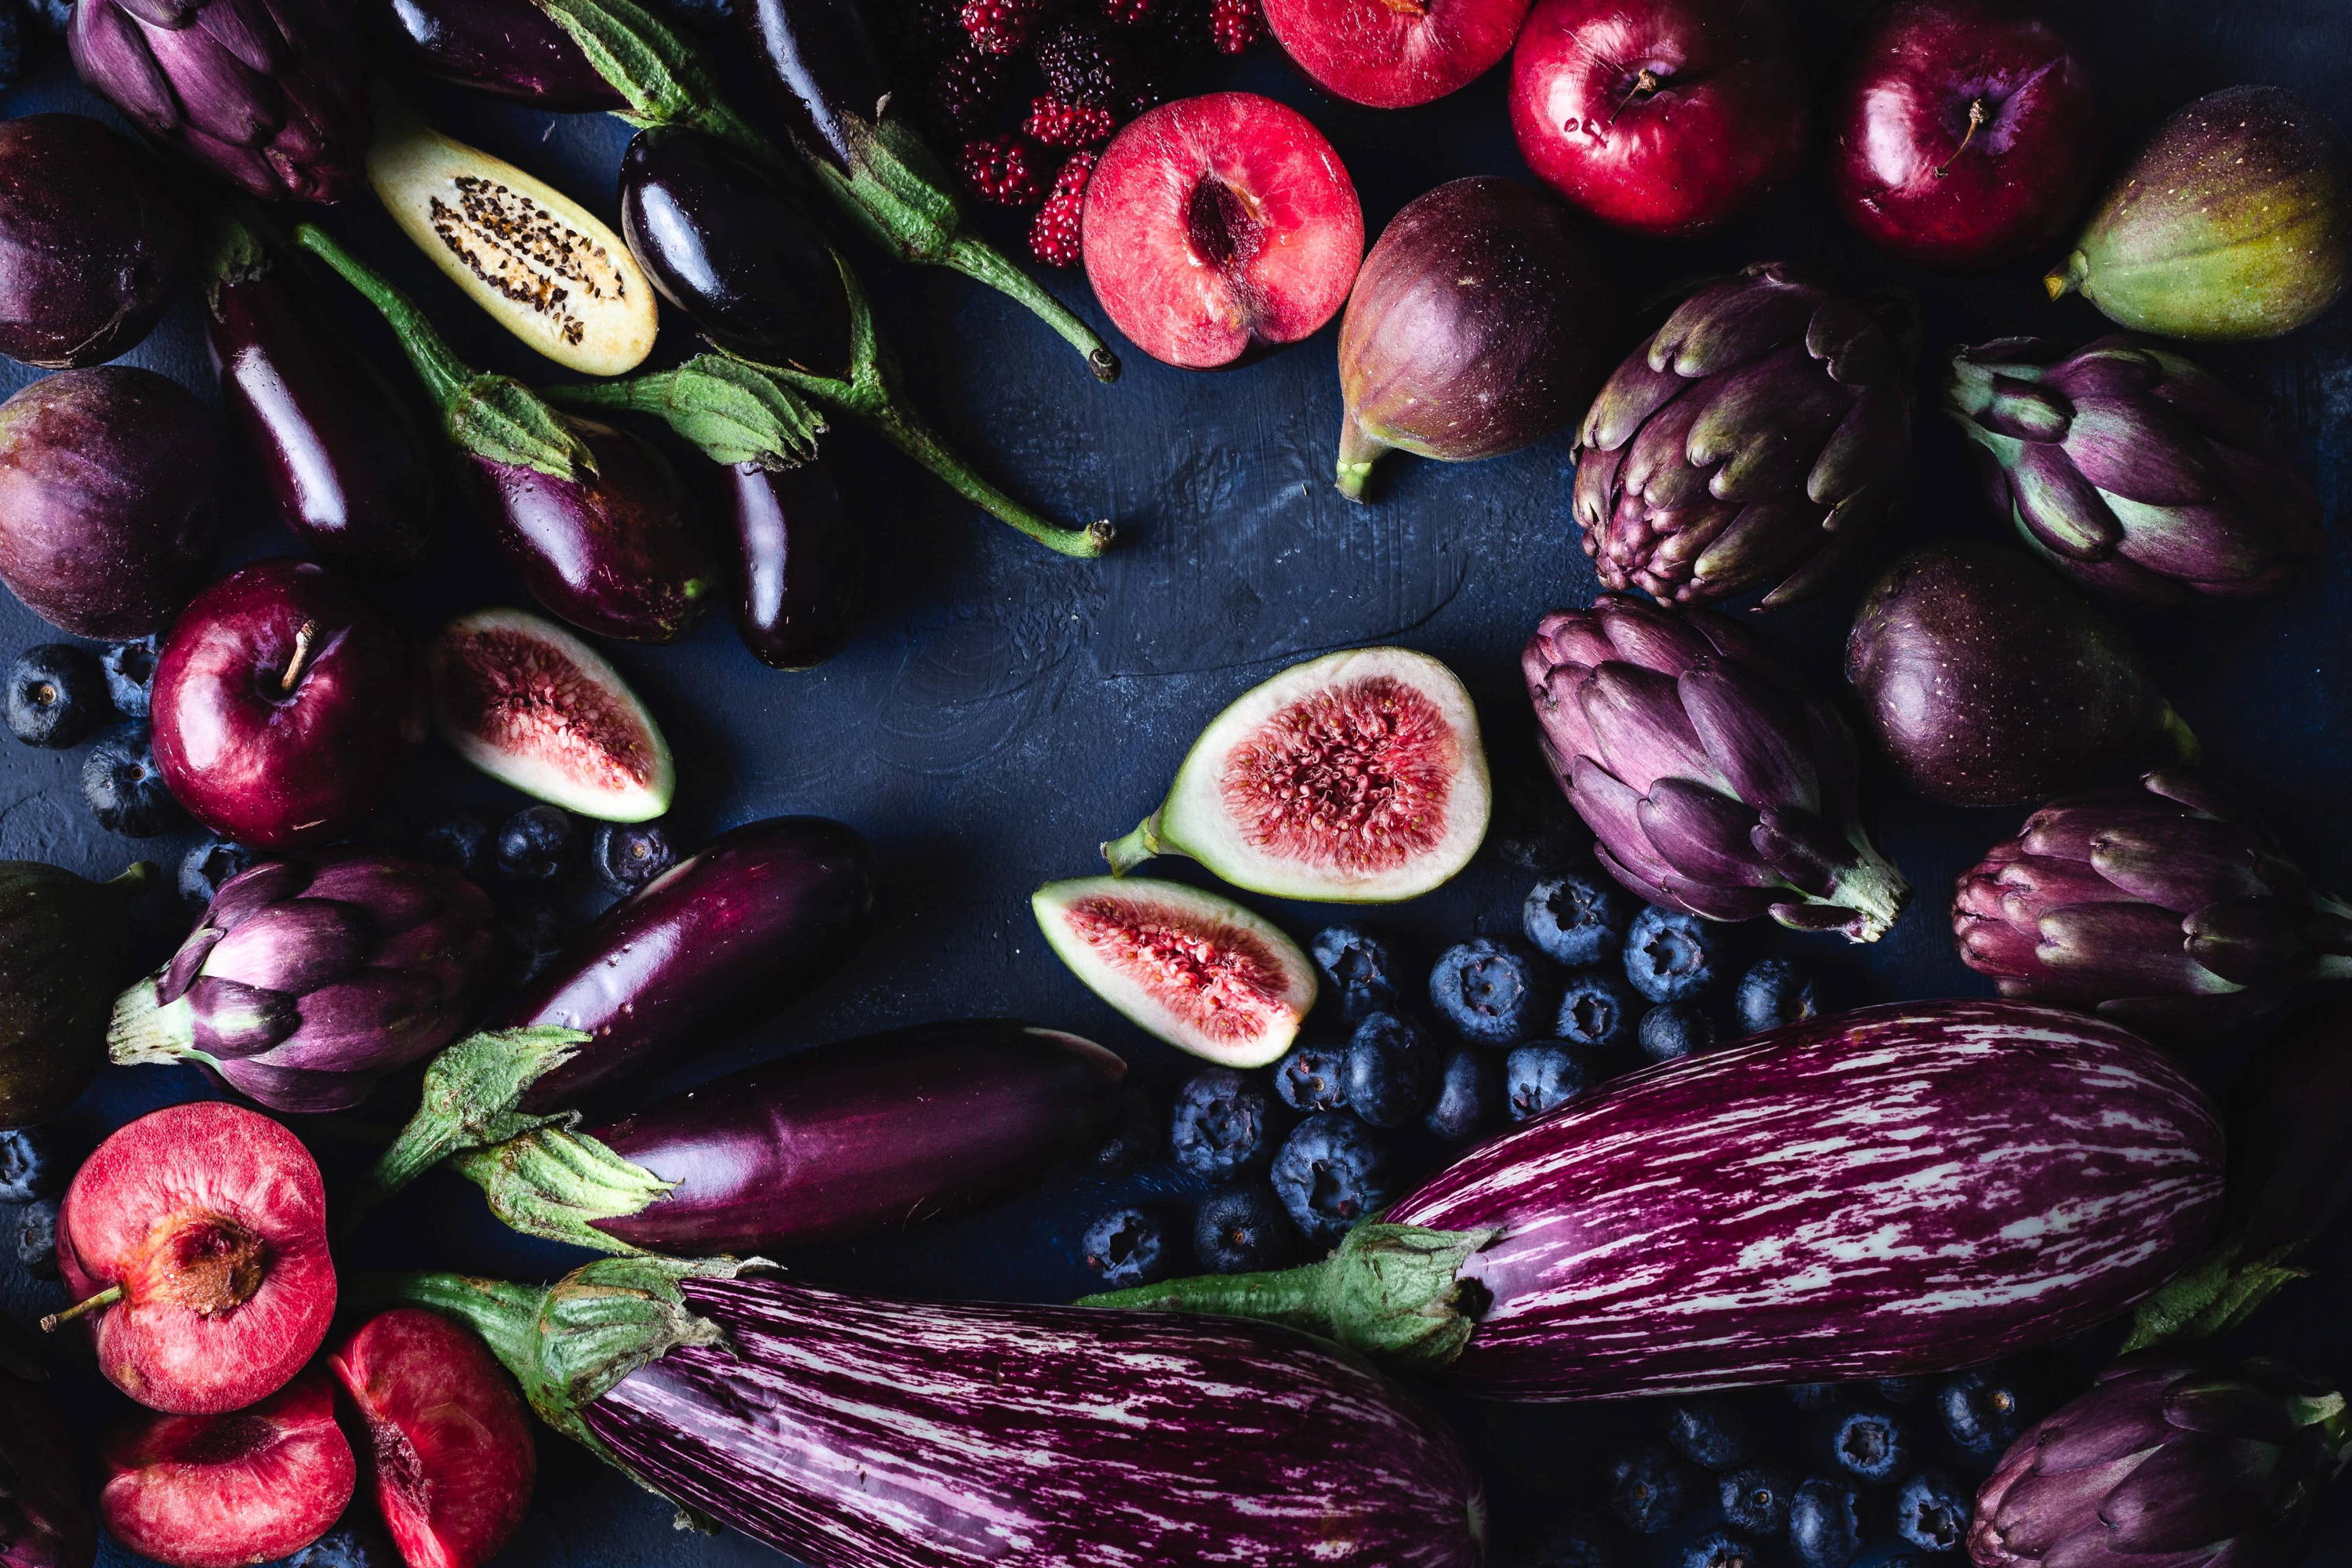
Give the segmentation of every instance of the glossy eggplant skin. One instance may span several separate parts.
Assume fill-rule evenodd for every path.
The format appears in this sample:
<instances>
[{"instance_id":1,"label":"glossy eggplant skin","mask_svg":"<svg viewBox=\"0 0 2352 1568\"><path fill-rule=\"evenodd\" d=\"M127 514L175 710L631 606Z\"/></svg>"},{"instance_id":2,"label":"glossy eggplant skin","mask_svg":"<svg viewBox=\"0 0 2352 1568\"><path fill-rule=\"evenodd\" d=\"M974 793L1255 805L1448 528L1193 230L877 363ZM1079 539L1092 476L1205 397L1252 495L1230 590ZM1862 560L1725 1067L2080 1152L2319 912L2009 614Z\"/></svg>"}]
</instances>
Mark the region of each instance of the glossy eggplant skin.
<instances>
[{"instance_id":1,"label":"glossy eggplant skin","mask_svg":"<svg viewBox=\"0 0 2352 1568\"><path fill-rule=\"evenodd\" d=\"M845 510L839 488L819 459L789 470L771 471L751 462L731 467L738 575L735 617L741 641L761 661L779 670L804 670L824 663L843 648L853 635L863 599L867 556L865 534Z\"/></svg>"},{"instance_id":2,"label":"glossy eggplant skin","mask_svg":"<svg viewBox=\"0 0 2352 1568\"><path fill-rule=\"evenodd\" d=\"M628 107L623 95L604 80L562 27L531 0L393 0L388 13L414 63L429 73L493 95L551 110L569 112L612 111Z\"/></svg>"},{"instance_id":3,"label":"glossy eggplant skin","mask_svg":"<svg viewBox=\"0 0 2352 1568\"><path fill-rule=\"evenodd\" d=\"M24 116L0 123L0 354L47 369L96 365L130 351L152 331L186 275L193 244L187 219L170 198L157 160L131 140L83 115L55 113Z\"/></svg>"},{"instance_id":4,"label":"glossy eggplant skin","mask_svg":"<svg viewBox=\"0 0 2352 1568\"><path fill-rule=\"evenodd\" d=\"M572 950L512 1005L494 1027L551 1025L580 1029L593 1037L575 1056L535 1081L521 1104L534 1112L561 1108L616 1078L657 1065L657 1058L701 1048L782 1006L835 973L870 931L877 879L871 849L854 829L827 818L793 816L761 820L733 828L602 917Z\"/></svg>"},{"instance_id":5,"label":"glossy eggplant skin","mask_svg":"<svg viewBox=\"0 0 2352 1568\"><path fill-rule=\"evenodd\" d=\"M555 616L583 630L625 641L659 644L676 641L694 626L714 603L720 568L690 500L671 467L646 441L597 422L564 416L594 458L595 472L567 481L526 467L470 458L479 498L504 554L534 596Z\"/></svg>"},{"instance_id":6,"label":"glossy eggplant skin","mask_svg":"<svg viewBox=\"0 0 2352 1568\"><path fill-rule=\"evenodd\" d=\"M55 1401L46 1390L10 1371L0 1371L0 1568L89 1568L97 1553L97 1528L83 1477L76 1474L74 1440Z\"/></svg>"},{"instance_id":7,"label":"glossy eggplant skin","mask_svg":"<svg viewBox=\"0 0 2352 1568\"><path fill-rule=\"evenodd\" d=\"M846 174L854 155L851 123L877 121L891 88L857 0L737 0L734 9L754 58L767 66L785 90L780 103L794 136L806 150L825 158Z\"/></svg>"},{"instance_id":8,"label":"glossy eggplant skin","mask_svg":"<svg viewBox=\"0 0 2352 1568\"><path fill-rule=\"evenodd\" d=\"M747 358L844 379L850 371L849 303L835 255L803 204L772 174L711 136L681 128L655 128L639 132L625 153L620 174L621 226L630 250L664 298L687 315L711 342Z\"/></svg>"},{"instance_id":9,"label":"glossy eggplant skin","mask_svg":"<svg viewBox=\"0 0 2352 1568\"><path fill-rule=\"evenodd\" d=\"M684 1256L748 1255L837 1241L968 1213L1027 1186L1097 1140L1118 1110L1127 1065L1116 1054L1080 1037L1010 1020L939 1022L835 1043L735 1072L587 1132L622 1157L677 1186L636 1215L594 1221L600 1229L639 1248Z\"/></svg>"},{"instance_id":10,"label":"glossy eggplant skin","mask_svg":"<svg viewBox=\"0 0 2352 1568\"><path fill-rule=\"evenodd\" d=\"M262 479L289 531L316 558L355 576L388 579L421 567L437 542L440 499L436 458L415 409L302 297L297 279L271 258L218 280L207 293L206 338L229 416L259 460Z\"/></svg>"}]
</instances>

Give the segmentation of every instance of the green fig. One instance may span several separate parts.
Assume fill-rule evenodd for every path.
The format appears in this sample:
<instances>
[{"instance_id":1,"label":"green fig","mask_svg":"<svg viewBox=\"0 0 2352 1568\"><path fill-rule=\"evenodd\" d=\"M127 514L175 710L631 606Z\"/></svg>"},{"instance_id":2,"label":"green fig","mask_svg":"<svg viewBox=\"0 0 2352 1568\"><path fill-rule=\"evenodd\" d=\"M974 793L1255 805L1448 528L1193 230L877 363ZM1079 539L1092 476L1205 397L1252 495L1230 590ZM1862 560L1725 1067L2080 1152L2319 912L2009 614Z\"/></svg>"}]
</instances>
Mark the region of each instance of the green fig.
<instances>
[{"instance_id":1,"label":"green fig","mask_svg":"<svg viewBox=\"0 0 2352 1568\"><path fill-rule=\"evenodd\" d=\"M2184 107L2168 121L2105 196L2065 263L2043 279L2053 300L2077 289L2109 318L2130 329L2182 339L2240 340L2275 337L2309 323L2332 303L2352 274L2352 151L2325 116L2302 98L2277 87L2246 86L2218 91Z\"/></svg>"},{"instance_id":2,"label":"green fig","mask_svg":"<svg viewBox=\"0 0 2352 1568\"><path fill-rule=\"evenodd\" d=\"M137 863L109 883L93 883L57 867L33 861L0 861L0 1127L13 1128L43 1122L60 1113L89 1084L107 1059L106 1028L115 996L124 980L126 901L154 875L152 865Z\"/></svg>"}]
</instances>

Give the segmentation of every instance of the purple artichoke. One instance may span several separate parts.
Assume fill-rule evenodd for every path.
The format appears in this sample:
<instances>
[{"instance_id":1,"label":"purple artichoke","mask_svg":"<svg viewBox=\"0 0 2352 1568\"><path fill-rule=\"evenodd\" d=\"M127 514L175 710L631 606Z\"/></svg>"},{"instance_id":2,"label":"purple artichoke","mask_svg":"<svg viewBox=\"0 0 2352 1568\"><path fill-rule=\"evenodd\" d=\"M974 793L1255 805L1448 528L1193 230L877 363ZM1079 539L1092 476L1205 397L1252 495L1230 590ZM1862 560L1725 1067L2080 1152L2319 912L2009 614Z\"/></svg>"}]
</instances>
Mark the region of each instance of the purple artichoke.
<instances>
[{"instance_id":1,"label":"purple artichoke","mask_svg":"<svg viewBox=\"0 0 2352 1568\"><path fill-rule=\"evenodd\" d=\"M2179 1043L2256 1021L2284 1005L2294 984L2311 978L2352 977L2352 908L2316 891L2254 816L2192 771L2161 770L2146 774L2138 785L2088 792L2046 805L1958 882L1952 909L1955 934L1962 961L1995 980L2002 995L2089 1010L2160 1039Z\"/></svg>"},{"instance_id":2,"label":"purple artichoke","mask_svg":"<svg viewBox=\"0 0 2352 1568\"><path fill-rule=\"evenodd\" d=\"M1847 724L1753 635L1717 614L1656 607L1621 595L1603 595L1588 612L1556 611L1543 619L1521 659L1548 758L1560 786L1597 837L1597 857L1622 884L1648 900L1721 921L1769 916L1795 930L1837 930L1855 941L1876 941L1899 914L1911 890L1903 877L1870 843L1854 811L1857 753Z\"/></svg>"},{"instance_id":3,"label":"purple artichoke","mask_svg":"<svg viewBox=\"0 0 2352 1568\"><path fill-rule=\"evenodd\" d=\"M2068 354L2033 338L2004 339L1956 354L1945 391L1946 406L1980 448L1994 505L2013 520L2028 542L2088 589L2144 605L2182 605L2201 597L2245 597L2272 592L2318 565L2324 548L2319 500L2294 470L2257 406L2184 358L2146 340L2118 334Z\"/></svg>"},{"instance_id":4,"label":"purple artichoke","mask_svg":"<svg viewBox=\"0 0 2352 1568\"><path fill-rule=\"evenodd\" d=\"M452 869L373 853L345 852L258 864L223 883L194 930L164 969L131 986L117 1002L109 1038L114 1061L124 1063L194 1059L214 1068L232 1087L275 1110L309 1112L348 1109L364 1099L379 1077L439 1049L463 1031L475 1009L494 949L493 911L480 889Z\"/></svg>"},{"instance_id":5,"label":"purple artichoke","mask_svg":"<svg viewBox=\"0 0 2352 1568\"><path fill-rule=\"evenodd\" d=\"M1580 431L1573 502L1586 550L1607 588L1639 586L1664 603L1707 603L1772 584L1764 608L1792 602L1826 584L1892 513L1901 495L1912 441L1909 361L1871 310L1798 279L1779 263L1763 263L1692 293L1649 341L1621 365L1595 400Z\"/></svg>"},{"instance_id":6,"label":"purple artichoke","mask_svg":"<svg viewBox=\"0 0 2352 1568\"><path fill-rule=\"evenodd\" d=\"M2306 1384L2273 1363L2255 1363L2234 1373L2168 1358L2126 1361L2110 1368L2092 1389L2021 1435L1979 1492L1969 1538L1969 1555L1980 1568L2263 1568L2287 1563L2317 1495L2346 1458L2345 1400L2336 1393Z\"/></svg>"},{"instance_id":7,"label":"purple artichoke","mask_svg":"<svg viewBox=\"0 0 2352 1568\"><path fill-rule=\"evenodd\" d=\"M83 0L75 8L68 33L70 50L82 79L158 139L175 143L258 198L333 203L362 184L371 123L366 77L359 62L346 8L333 0Z\"/></svg>"}]
</instances>

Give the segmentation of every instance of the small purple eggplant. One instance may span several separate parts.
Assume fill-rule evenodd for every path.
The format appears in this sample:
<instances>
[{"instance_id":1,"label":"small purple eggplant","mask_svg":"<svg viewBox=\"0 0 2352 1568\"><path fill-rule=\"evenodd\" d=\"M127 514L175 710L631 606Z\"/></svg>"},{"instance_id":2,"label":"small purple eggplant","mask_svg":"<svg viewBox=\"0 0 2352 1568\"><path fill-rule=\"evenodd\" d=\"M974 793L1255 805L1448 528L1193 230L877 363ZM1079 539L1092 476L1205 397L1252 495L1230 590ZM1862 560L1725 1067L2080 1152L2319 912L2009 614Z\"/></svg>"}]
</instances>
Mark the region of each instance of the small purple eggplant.
<instances>
[{"instance_id":1,"label":"small purple eggplant","mask_svg":"<svg viewBox=\"0 0 2352 1568\"><path fill-rule=\"evenodd\" d=\"M558 112L621 110L628 107L625 96L604 80L558 23L533 0L394 0L390 9L394 26L414 62L429 73L493 95Z\"/></svg>"},{"instance_id":2,"label":"small purple eggplant","mask_svg":"<svg viewBox=\"0 0 2352 1568\"><path fill-rule=\"evenodd\" d=\"M127 138L91 119L71 114L37 114L0 122L0 354L45 368L87 367L106 362L137 346L160 319L187 271L192 242L187 221L167 193L160 168L151 154Z\"/></svg>"},{"instance_id":3,"label":"small purple eggplant","mask_svg":"<svg viewBox=\"0 0 2352 1568\"><path fill-rule=\"evenodd\" d=\"M1370 467L1385 451L1398 448L1441 460L1468 461L1513 452L1566 426L1575 416L1593 368L1601 285L1598 269L1560 204L1514 180L1480 176L1450 181L1407 204L1383 231L1358 274L1340 328L1338 363L1345 404L1337 468L1339 490L1360 501Z\"/></svg>"},{"instance_id":4,"label":"small purple eggplant","mask_svg":"<svg viewBox=\"0 0 2352 1568\"><path fill-rule=\"evenodd\" d=\"M734 617L743 644L763 663L783 671L811 669L835 655L853 635L862 601L867 554L864 531L845 510L835 479L819 462L775 472L751 462L730 466L739 572Z\"/></svg>"}]
</instances>

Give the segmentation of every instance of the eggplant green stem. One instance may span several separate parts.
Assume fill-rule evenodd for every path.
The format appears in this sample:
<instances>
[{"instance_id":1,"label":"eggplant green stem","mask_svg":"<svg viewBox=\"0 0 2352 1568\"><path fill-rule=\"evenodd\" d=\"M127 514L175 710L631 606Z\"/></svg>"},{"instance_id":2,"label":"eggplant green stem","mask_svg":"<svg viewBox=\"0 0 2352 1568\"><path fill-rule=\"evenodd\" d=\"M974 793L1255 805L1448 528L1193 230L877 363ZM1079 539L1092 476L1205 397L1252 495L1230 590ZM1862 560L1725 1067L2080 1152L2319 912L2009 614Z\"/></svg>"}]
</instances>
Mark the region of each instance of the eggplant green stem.
<instances>
[{"instance_id":1,"label":"eggplant green stem","mask_svg":"<svg viewBox=\"0 0 2352 1568\"><path fill-rule=\"evenodd\" d=\"M761 367L718 353L702 353L668 372L544 389L547 396L567 405L624 410L659 417L716 463L728 466L749 462L775 472L797 467L817 456L819 437L829 428L823 416L797 390L783 384Z\"/></svg>"},{"instance_id":2,"label":"eggplant green stem","mask_svg":"<svg viewBox=\"0 0 2352 1568\"><path fill-rule=\"evenodd\" d=\"M426 1068L418 1110L360 1182L342 1209L347 1233L377 1206L436 1164L453 1155L499 1143L564 1120L564 1115L531 1115L518 1110L531 1084L572 1058L592 1037L579 1030L539 1026L476 1034L444 1048Z\"/></svg>"},{"instance_id":3,"label":"eggplant green stem","mask_svg":"<svg viewBox=\"0 0 2352 1568\"><path fill-rule=\"evenodd\" d=\"M1182 853L1181 849L1160 837L1160 814L1156 811L1128 835L1101 844L1100 849L1114 876L1126 876L1153 858L1171 853Z\"/></svg>"},{"instance_id":4,"label":"eggplant green stem","mask_svg":"<svg viewBox=\"0 0 2352 1568\"><path fill-rule=\"evenodd\" d=\"M1102 384L1114 384L1120 375L1120 362L1101 337L1001 251L967 230L959 230L949 241L938 263L1004 294L1028 310L1085 357L1090 373Z\"/></svg>"},{"instance_id":5,"label":"eggplant green stem","mask_svg":"<svg viewBox=\"0 0 2352 1568\"><path fill-rule=\"evenodd\" d=\"M2239 1326L2285 1285L2307 1276L2309 1270L2287 1265L2300 1243L2290 1243L2259 1258L2241 1260L2236 1243L2226 1243L2212 1249L2135 1306L2130 1333L2120 1353L2128 1353L2179 1341L2209 1339Z\"/></svg>"},{"instance_id":6,"label":"eggplant green stem","mask_svg":"<svg viewBox=\"0 0 2352 1568\"><path fill-rule=\"evenodd\" d=\"M450 1161L457 1170L482 1189L493 1213L512 1230L618 1256L644 1255L644 1250L598 1228L594 1221L632 1216L667 1197L677 1185L625 1159L597 1139L559 1125L547 1125L489 1147L458 1154Z\"/></svg>"}]
</instances>

